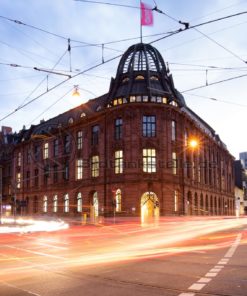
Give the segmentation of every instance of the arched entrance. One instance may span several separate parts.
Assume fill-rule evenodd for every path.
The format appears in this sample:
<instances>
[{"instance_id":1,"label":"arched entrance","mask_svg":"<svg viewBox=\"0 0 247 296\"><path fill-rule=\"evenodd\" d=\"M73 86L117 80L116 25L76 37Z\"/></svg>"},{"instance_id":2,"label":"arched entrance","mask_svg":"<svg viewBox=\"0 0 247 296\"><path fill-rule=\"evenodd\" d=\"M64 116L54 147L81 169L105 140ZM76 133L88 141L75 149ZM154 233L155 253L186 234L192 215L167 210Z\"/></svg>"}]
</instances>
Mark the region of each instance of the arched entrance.
<instances>
[{"instance_id":1,"label":"arched entrance","mask_svg":"<svg viewBox=\"0 0 247 296\"><path fill-rule=\"evenodd\" d=\"M141 198L141 223L144 224L154 223L154 222L158 221L160 209L159 208L159 201L157 195L153 192L147 192L143 194Z\"/></svg>"}]
</instances>

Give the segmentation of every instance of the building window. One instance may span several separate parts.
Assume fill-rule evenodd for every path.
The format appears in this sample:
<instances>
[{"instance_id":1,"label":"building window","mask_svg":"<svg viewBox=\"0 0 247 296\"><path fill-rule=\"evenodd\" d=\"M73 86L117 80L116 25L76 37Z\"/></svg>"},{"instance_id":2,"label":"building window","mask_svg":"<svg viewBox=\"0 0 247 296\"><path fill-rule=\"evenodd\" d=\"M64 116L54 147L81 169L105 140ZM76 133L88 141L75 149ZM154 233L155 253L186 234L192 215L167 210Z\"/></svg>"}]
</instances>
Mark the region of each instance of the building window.
<instances>
[{"instance_id":1,"label":"building window","mask_svg":"<svg viewBox=\"0 0 247 296\"><path fill-rule=\"evenodd\" d=\"M16 178L16 185L17 189L20 189L21 187L21 173L17 173Z\"/></svg>"},{"instance_id":2,"label":"building window","mask_svg":"<svg viewBox=\"0 0 247 296\"><path fill-rule=\"evenodd\" d=\"M20 167L22 162L22 157L21 152L18 152L17 159L17 166Z\"/></svg>"},{"instance_id":3,"label":"building window","mask_svg":"<svg viewBox=\"0 0 247 296\"><path fill-rule=\"evenodd\" d=\"M92 140L92 145L98 145L99 141L99 125L96 125L92 127L92 137L91 142Z\"/></svg>"},{"instance_id":4,"label":"building window","mask_svg":"<svg viewBox=\"0 0 247 296\"><path fill-rule=\"evenodd\" d=\"M38 212L39 205L38 198L39 197L35 196L33 202L33 212L36 213Z\"/></svg>"},{"instance_id":5,"label":"building window","mask_svg":"<svg viewBox=\"0 0 247 296\"><path fill-rule=\"evenodd\" d=\"M26 174L26 187L29 188L30 188L30 171L27 171Z\"/></svg>"},{"instance_id":6,"label":"building window","mask_svg":"<svg viewBox=\"0 0 247 296\"><path fill-rule=\"evenodd\" d=\"M77 195L77 212L82 212L82 194L79 192Z\"/></svg>"},{"instance_id":7,"label":"building window","mask_svg":"<svg viewBox=\"0 0 247 296\"><path fill-rule=\"evenodd\" d=\"M91 162L91 169L92 177L98 177L99 175L99 156L97 155L95 156L93 156Z\"/></svg>"},{"instance_id":8,"label":"building window","mask_svg":"<svg viewBox=\"0 0 247 296\"><path fill-rule=\"evenodd\" d=\"M53 182L56 183L58 182L58 165L54 165L53 168Z\"/></svg>"},{"instance_id":9,"label":"building window","mask_svg":"<svg viewBox=\"0 0 247 296\"><path fill-rule=\"evenodd\" d=\"M173 119L171 123L172 124L171 137L172 141L175 141L176 139L176 123Z\"/></svg>"},{"instance_id":10,"label":"building window","mask_svg":"<svg viewBox=\"0 0 247 296\"><path fill-rule=\"evenodd\" d=\"M115 207L116 205L116 212L121 212L121 198L122 200L121 195L121 191L119 188L116 192L116 197L115 195L116 202L115 200L116 204Z\"/></svg>"},{"instance_id":11,"label":"building window","mask_svg":"<svg viewBox=\"0 0 247 296\"><path fill-rule=\"evenodd\" d=\"M115 139L118 140L122 138L122 134L123 122L122 118L119 118L115 120Z\"/></svg>"},{"instance_id":12,"label":"building window","mask_svg":"<svg viewBox=\"0 0 247 296\"><path fill-rule=\"evenodd\" d=\"M43 212L46 213L47 213L48 207L48 200L47 196L44 196L43 199Z\"/></svg>"},{"instance_id":13,"label":"building window","mask_svg":"<svg viewBox=\"0 0 247 296\"><path fill-rule=\"evenodd\" d=\"M54 157L57 157L59 153L59 140L57 139L55 139L53 143L53 153Z\"/></svg>"},{"instance_id":14,"label":"building window","mask_svg":"<svg viewBox=\"0 0 247 296\"><path fill-rule=\"evenodd\" d=\"M172 172L175 176L177 173L177 153L176 152L172 152Z\"/></svg>"},{"instance_id":15,"label":"building window","mask_svg":"<svg viewBox=\"0 0 247 296\"><path fill-rule=\"evenodd\" d=\"M79 180L83 178L83 160L81 159L77 159L76 164L76 179Z\"/></svg>"},{"instance_id":16,"label":"building window","mask_svg":"<svg viewBox=\"0 0 247 296\"><path fill-rule=\"evenodd\" d=\"M143 171L148 173L152 173L156 172L156 150L154 149L143 149Z\"/></svg>"},{"instance_id":17,"label":"building window","mask_svg":"<svg viewBox=\"0 0 247 296\"><path fill-rule=\"evenodd\" d=\"M49 172L50 170L49 165L46 165L44 168L44 185L47 185L48 184Z\"/></svg>"},{"instance_id":18,"label":"building window","mask_svg":"<svg viewBox=\"0 0 247 296\"><path fill-rule=\"evenodd\" d=\"M38 161L39 159L40 152L40 148L37 144L35 147L34 145L34 157L35 161Z\"/></svg>"},{"instance_id":19,"label":"building window","mask_svg":"<svg viewBox=\"0 0 247 296\"><path fill-rule=\"evenodd\" d=\"M64 196L64 211L65 213L69 213L69 196L70 195L66 194Z\"/></svg>"},{"instance_id":20,"label":"building window","mask_svg":"<svg viewBox=\"0 0 247 296\"><path fill-rule=\"evenodd\" d=\"M184 144L186 148L188 145L188 134L187 130L185 130L184 135Z\"/></svg>"},{"instance_id":21,"label":"building window","mask_svg":"<svg viewBox=\"0 0 247 296\"><path fill-rule=\"evenodd\" d=\"M69 164L67 160L64 165L63 174L63 176L64 180L68 180L69 178Z\"/></svg>"},{"instance_id":22,"label":"building window","mask_svg":"<svg viewBox=\"0 0 247 296\"><path fill-rule=\"evenodd\" d=\"M80 150L83 148L83 132L82 131L78 131L77 134L77 149Z\"/></svg>"},{"instance_id":23,"label":"building window","mask_svg":"<svg viewBox=\"0 0 247 296\"><path fill-rule=\"evenodd\" d=\"M31 162L31 151L29 148L27 151L27 164L30 164Z\"/></svg>"},{"instance_id":24,"label":"building window","mask_svg":"<svg viewBox=\"0 0 247 296\"><path fill-rule=\"evenodd\" d=\"M123 173L123 151L121 150L117 150L119 151L115 151L115 174L119 174Z\"/></svg>"},{"instance_id":25,"label":"building window","mask_svg":"<svg viewBox=\"0 0 247 296\"><path fill-rule=\"evenodd\" d=\"M56 195L54 195L53 200L53 212L56 213L57 213L58 209L58 196Z\"/></svg>"},{"instance_id":26,"label":"building window","mask_svg":"<svg viewBox=\"0 0 247 296\"><path fill-rule=\"evenodd\" d=\"M64 140L64 153L67 154L70 152L70 136L69 135L65 135Z\"/></svg>"},{"instance_id":27,"label":"building window","mask_svg":"<svg viewBox=\"0 0 247 296\"><path fill-rule=\"evenodd\" d=\"M99 204L98 195L96 191L93 195L93 200L94 212L94 216L97 217L99 216Z\"/></svg>"},{"instance_id":28,"label":"building window","mask_svg":"<svg viewBox=\"0 0 247 296\"><path fill-rule=\"evenodd\" d=\"M154 116L143 116L142 126L143 132L143 136L146 137L155 137L156 135L156 117Z\"/></svg>"},{"instance_id":29,"label":"building window","mask_svg":"<svg viewBox=\"0 0 247 296\"><path fill-rule=\"evenodd\" d=\"M48 159L49 157L49 143L45 143L43 147L43 159Z\"/></svg>"},{"instance_id":30,"label":"building window","mask_svg":"<svg viewBox=\"0 0 247 296\"><path fill-rule=\"evenodd\" d=\"M178 210L178 191L175 190L174 193L174 211L177 212Z\"/></svg>"},{"instance_id":31,"label":"building window","mask_svg":"<svg viewBox=\"0 0 247 296\"><path fill-rule=\"evenodd\" d=\"M34 186L37 187L38 187L39 183L39 171L40 170L36 169L34 171Z\"/></svg>"}]
</instances>

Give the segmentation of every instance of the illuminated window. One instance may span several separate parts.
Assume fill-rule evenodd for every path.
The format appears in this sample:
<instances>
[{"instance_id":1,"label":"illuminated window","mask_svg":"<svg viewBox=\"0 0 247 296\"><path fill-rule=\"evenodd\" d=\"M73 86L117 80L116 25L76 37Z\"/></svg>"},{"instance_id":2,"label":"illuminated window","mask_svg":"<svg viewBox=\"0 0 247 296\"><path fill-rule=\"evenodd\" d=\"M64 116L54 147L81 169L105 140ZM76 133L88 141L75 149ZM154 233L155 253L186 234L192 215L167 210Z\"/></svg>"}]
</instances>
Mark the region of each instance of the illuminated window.
<instances>
[{"instance_id":1,"label":"illuminated window","mask_svg":"<svg viewBox=\"0 0 247 296\"><path fill-rule=\"evenodd\" d=\"M83 160L81 159L77 159L76 164L76 179L79 180L83 178Z\"/></svg>"},{"instance_id":2,"label":"illuminated window","mask_svg":"<svg viewBox=\"0 0 247 296\"><path fill-rule=\"evenodd\" d=\"M99 156L97 155L95 156L93 156L91 160L91 171L92 177L98 177L99 175Z\"/></svg>"},{"instance_id":3,"label":"illuminated window","mask_svg":"<svg viewBox=\"0 0 247 296\"><path fill-rule=\"evenodd\" d=\"M143 116L142 124L143 134L144 137L155 137L156 135L156 117L154 116Z\"/></svg>"},{"instance_id":4,"label":"illuminated window","mask_svg":"<svg viewBox=\"0 0 247 296\"><path fill-rule=\"evenodd\" d=\"M123 151L121 150L117 150L119 151L115 151L115 174L119 174L123 173Z\"/></svg>"},{"instance_id":5,"label":"illuminated window","mask_svg":"<svg viewBox=\"0 0 247 296\"><path fill-rule=\"evenodd\" d=\"M73 124L74 123L74 119L71 117L70 119L69 117L68 124Z\"/></svg>"},{"instance_id":6,"label":"illuminated window","mask_svg":"<svg viewBox=\"0 0 247 296\"><path fill-rule=\"evenodd\" d=\"M19 190L21 187L21 173L17 173L16 178L16 186Z\"/></svg>"},{"instance_id":7,"label":"illuminated window","mask_svg":"<svg viewBox=\"0 0 247 296\"><path fill-rule=\"evenodd\" d=\"M173 101L172 102L171 100L170 105L177 107L178 106L177 102Z\"/></svg>"},{"instance_id":8,"label":"illuminated window","mask_svg":"<svg viewBox=\"0 0 247 296\"><path fill-rule=\"evenodd\" d=\"M116 203L116 212L121 212L121 191L119 188L116 192L116 197L115 195Z\"/></svg>"},{"instance_id":9,"label":"illuminated window","mask_svg":"<svg viewBox=\"0 0 247 296\"><path fill-rule=\"evenodd\" d=\"M176 152L172 152L172 171L175 176L177 173L177 156Z\"/></svg>"},{"instance_id":10,"label":"illuminated window","mask_svg":"<svg viewBox=\"0 0 247 296\"><path fill-rule=\"evenodd\" d=\"M129 81L129 79L130 78L126 77L124 78L123 78L122 82L124 83Z\"/></svg>"},{"instance_id":11,"label":"illuminated window","mask_svg":"<svg viewBox=\"0 0 247 296\"><path fill-rule=\"evenodd\" d=\"M48 207L48 198L49 197L45 196L43 198L43 212L46 213L47 213Z\"/></svg>"},{"instance_id":12,"label":"illuminated window","mask_svg":"<svg viewBox=\"0 0 247 296\"><path fill-rule=\"evenodd\" d=\"M83 148L83 132L82 131L78 131L77 134L77 149L80 150Z\"/></svg>"},{"instance_id":13,"label":"illuminated window","mask_svg":"<svg viewBox=\"0 0 247 296\"><path fill-rule=\"evenodd\" d=\"M86 117L86 113L84 112L82 112L80 116L81 118Z\"/></svg>"},{"instance_id":14,"label":"illuminated window","mask_svg":"<svg viewBox=\"0 0 247 296\"><path fill-rule=\"evenodd\" d=\"M143 75L137 75L135 78L135 80L144 80L145 79Z\"/></svg>"},{"instance_id":15,"label":"illuminated window","mask_svg":"<svg viewBox=\"0 0 247 296\"><path fill-rule=\"evenodd\" d=\"M98 195L96 191L93 195L93 199L94 213L95 217L98 217L99 213L99 204Z\"/></svg>"},{"instance_id":16,"label":"illuminated window","mask_svg":"<svg viewBox=\"0 0 247 296\"><path fill-rule=\"evenodd\" d=\"M117 118L115 121L115 139L118 140L122 138L122 134L123 122L122 118Z\"/></svg>"},{"instance_id":17,"label":"illuminated window","mask_svg":"<svg viewBox=\"0 0 247 296\"><path fill-rule=\"evenodd\" d=\"M98 145L99 141L99 125L96 125L92 127L92 136L91 141L92 145Z\"/></svg>"},{"instance_id":18,"label":"illuminated window","mask_svg":"<svg viewBox=\"0 0 247 296\"><path fill-rule=\"evenodd\" d=\"M134 96L130 96L130 103L136 102L136 97Z\"/></svg>"},{"instance_id":19,"label":"illuminated window","mask_svg":"<svg viewBox=\"0 0 247 296\"><path fill-rule=\"evenodd\" d=\"M171 137L172 141L175 141L176 139L176 122L173 120L172 119L171 126L172 130L171 131Z\"/></svg>"},{"instance_id":20,"label":"illuminated window","mask_svg":"<svg viewBox=\"0 0 247 296\"><path fill-rule=\"evenodd\" d=\"M175 190L174 193L174 211L177 212L178 210L178 191Z\"/></svg>"},{"instance_id":21,"label":"illuminated window","mask_svg":"<svg viewBox=\"0 0 247 296\"><path fill-rule=\"evenodd\" d=\"M143 96L143 102L148 102L148 96Z\"/></svg>"},{"instance_id":22,"label":"illuminated window","mask_svg":"<svg viewBox=\"0 0 247 296\"><path fill-rule=\"evenodd\" d=\"M156 81L160 80L159 79L157 76L153 75L150 77L150 80Z\"/></svg>"},{"instance_id":23,"label":"illuminated window","mask_svg":"<svg viewBox=\"0 0 247 296\"><path fill-rule=\"evenodd\" d=\"M143 171L148 173L152 173L156 172L156 150L154 149L143 149Z\"/></svg>"},{"instance_id":24,"label":"illuminated window","mask_svg":"<svg viewBox=\"0 0 247 296\"><path fill-rule=\"evenodd\" d=\"M66 194L64 196L64 211L65 213L69 213L69 196L70 195Z\"/></svg>"},{"instance_id":25,"label":"illuminated window","mask_svg":"<svg viewBox=\"0 0 247 296\"><path fill-rule=\"evenodd\" d=\"M48 159L49 157L49 143L45 143L43 147L43 159Z\"/></svg>"},{"instance_id":26,"label":"illuminated window","mask_svg":"<svg viewBox=\"0 0 247 296\"><path fill-rule=\"evenodd\" d=\"M157 99L157 103L162 103L162 97L158 96Z\"/></svg>"},{"instance_id":27,"label":"illuminated window","mask_svg":"<svg viewBox=\"0 0 247 296\"><path fill-rule=\"evenodd\" d=\"M187 130L185 130L184 135L184 144L186 148L188 145L188 134Z\"/></svg>"},{"instance_id":28,"label":"illuminated window","mask_svg":"<svg viewBox=\"0 0 247 296\"><path fill-rule=\"evenodd\" d=\"M77 195L77 212L82 212L82 194L79 192Z\"/></svg>"},{"instance_id":29,"label":"illuminated window","mask_svg":"<svg viewBox=\"0 0 247 296\"><path fill-rule=\"evenodd\" d=\"M54 195L53 200L53 212L56 213L57 213L58 209L58 199L57 195Z\"/></svg>"},{"instance_id":30,"label":"illuminated window","mask_svg":"<svg viewBox=\"0 0 247 296\"><path fill-rule=\"evenodd\" d=\"M20 168L22 161L22 157L21 152L18 152L17 159L17 166L19 166Z\"/></svg>"},{"instance_id":31,"label":"illuminated window","mask_svg":"<svg viewBox=\"0 0 247 296\"><path fill-rule=\"evenodd\" d=\"M165 97L162 98L162 103L165 104L167 104L167 98Z\"/></svg>"}]
</instances>

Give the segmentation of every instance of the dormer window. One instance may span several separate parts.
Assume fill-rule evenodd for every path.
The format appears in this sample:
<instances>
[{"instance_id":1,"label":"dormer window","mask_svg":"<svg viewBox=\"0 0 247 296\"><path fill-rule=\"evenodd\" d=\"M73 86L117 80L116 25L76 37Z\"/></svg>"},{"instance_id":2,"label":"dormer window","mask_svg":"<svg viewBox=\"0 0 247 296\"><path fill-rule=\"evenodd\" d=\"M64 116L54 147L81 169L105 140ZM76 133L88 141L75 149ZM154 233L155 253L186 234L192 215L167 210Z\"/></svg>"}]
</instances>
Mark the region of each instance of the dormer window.
<instances>
[{"instance_id":1,"label":"dormer window","mask_svg":"<svg viewBox=\"0 0 247 296\"><path fill-rule=\"evenodd\" d=\"M124 77L126 78L123 78L122 82L125 83L129 81L129 77Z\"/></svg>"},{"instance_id":2,"label":"dormer window","mask_svg":"<svg viewBox=\"0 0 247 296\"><path fill-rule=\"evenodd\" d=\"M130 96L130 103L136 102L136 97L134 96Z\"/></svg>"},{"instance_id":3,"label":"dormer window","mask_svg":"<svg viewBox=\"0 0 247 296\"><path fill-rule=\"evenodd\" d=\"M153 75L150 77L150 80L154 81L158 81L159 79L157 76Z\"/></svg>"},{"instance_id":4,"label":"dormer window","mask_svg":"<svg viewBox=\"0 0 247 296\"><path fill-rule=\"evenodd\" d=\"M172 102L171 100L170 105L177 107L178 106L177 102L173 101Z\"/></svg>"},{"instance_id":5,"label":"dormer window","mask_svg":"<svg viewBox=\"0 0 247 296\"><path fill-rule=\"evenodd\" d=\"M135 78L135 80L144 80L145 79L143 75L137 75Z\"/></svg>"},{"instance_id":6,"label":"dormer window","mask_svg":"<svg viewBox=\"0 0 247 296\"><path fill-rule=\"evenodd\" d=\"M84 112L82 112L80 116L81 118L86 117L86 113Z\"/></svg>"},{"instance_id":7,"label":"dormer window","mask_svg":"<svg viewBox=\"0 0 247 296\"><path fill-rule=\"evenodd\" d=\"M70 125L74 123L74 120L71 116L68 121L68 125L69 123Z\"/></svg>"},{"instance_id":8,"label":"dormer window","mask_svg":"<svg viewBox=\"0 0 247 296\"><path fill-rule=\"evenodd\" d=\"M97 105L96 112L97 112L101 110L102 110L102 106L100 104L98 107Z\"/></svg>"},{"instance_id":9,"label":"dormer window","mask_svg":"<svg viewBox=\"0 0 247 296\"><path fill-rule=\"evenodd\" d=\"M163 104L167 104L167 99L168 98L164 97L162 99Z\"/></svg>"}]
</instances>

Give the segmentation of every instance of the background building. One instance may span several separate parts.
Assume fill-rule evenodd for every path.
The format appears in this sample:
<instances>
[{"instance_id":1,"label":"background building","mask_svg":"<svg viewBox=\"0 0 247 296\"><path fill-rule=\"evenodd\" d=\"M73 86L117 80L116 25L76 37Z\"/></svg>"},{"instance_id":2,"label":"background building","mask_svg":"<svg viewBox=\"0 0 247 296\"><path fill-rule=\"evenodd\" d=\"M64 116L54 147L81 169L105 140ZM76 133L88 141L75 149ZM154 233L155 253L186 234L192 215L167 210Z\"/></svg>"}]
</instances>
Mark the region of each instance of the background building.
<instances>
[{"instance_id":1,"label":"background building","mask_svg":"<svg viewBox=\"0 0 247 296\"><path fill-rule=\"evenodd\" d=\"M120 61L115 78L111 82L109 92L89 102L28 129L23 128L15 137L15 145L12 157L13 179L13 194L18 206L18 211L23 214L34 215L75 216L86 214L94 222L101 216L140 216L143 222L161 215L231 215L234 211L234 175L233 158L222 141L212 128L187 106L183 97L175 88L172 76L159 52L150 45L141 43L132 46L125 52Z\"/></svg>"}]
</instances>

